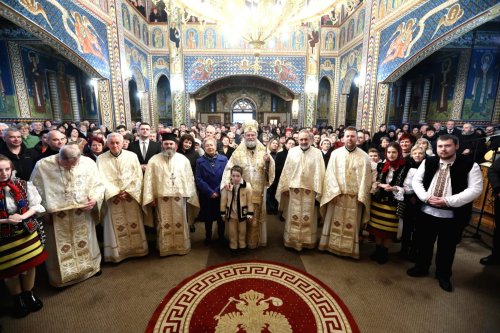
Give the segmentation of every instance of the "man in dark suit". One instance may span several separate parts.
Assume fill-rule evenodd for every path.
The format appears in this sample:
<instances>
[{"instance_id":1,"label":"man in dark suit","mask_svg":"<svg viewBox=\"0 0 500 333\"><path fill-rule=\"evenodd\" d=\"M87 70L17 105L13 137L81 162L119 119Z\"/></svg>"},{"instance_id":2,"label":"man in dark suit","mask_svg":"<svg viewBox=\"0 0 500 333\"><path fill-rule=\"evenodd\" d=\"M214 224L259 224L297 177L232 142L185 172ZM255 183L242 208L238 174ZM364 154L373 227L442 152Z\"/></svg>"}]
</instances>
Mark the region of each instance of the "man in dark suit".
<instances>
[{"instance_id":1,"label":"man in dark suit","mask_svg":"<svg viewBox=\"0 0 500 333\"><path fill-rule=\"evenodd\" d=\"M134 152L138 157L143 173L151 157L161 152L161 146L160 144L149 139L151 130L150 124L146 123L141 123L139 127L139 140L130 143L128 149L130 151Z\"/></svg>"},{"instance_id":2,"label":"man in dark suit","mask_svg":"<svg viewBox=\"0 0 500 333\"><path fill-rule=\"evenodd\" d=\"M4 155L11 160L14 165L14 169L16 170L16 176L21 179L25 180L29 180L39 154L33 149L28 149L22 141L22 137L20 131L16 128L10 128L5 130L4 141L0 143L0 154Z\"/></svg>"},{"instance_id":3,"label":"man in dark suit","mask_svg":"<svg viewBox=\"0 0 500 333\"><path fill-rule=\"evenodd\" d=\"M488 170L488 179L492 188L495 199L494 204L494 211L495 225L493 240L493 246L491 255L485 257L480 260L480 263L484 265L500 265L500 199L500 158L496 158L492 166Z\"/></svg>"},{"instance_id":4,"label":"man in dark suit","mask_svg":"<svg viewBox=\"0 0 500 333\"><path fill-rule=\"evenodd\" d=\"M449 134L456 136L458 139L459 135L460 137L461 131L455 127L455 121L451 120L448 120L446 124L446 128L442 130L438 133L438 135Z\"/></svg>"}]
</instances>

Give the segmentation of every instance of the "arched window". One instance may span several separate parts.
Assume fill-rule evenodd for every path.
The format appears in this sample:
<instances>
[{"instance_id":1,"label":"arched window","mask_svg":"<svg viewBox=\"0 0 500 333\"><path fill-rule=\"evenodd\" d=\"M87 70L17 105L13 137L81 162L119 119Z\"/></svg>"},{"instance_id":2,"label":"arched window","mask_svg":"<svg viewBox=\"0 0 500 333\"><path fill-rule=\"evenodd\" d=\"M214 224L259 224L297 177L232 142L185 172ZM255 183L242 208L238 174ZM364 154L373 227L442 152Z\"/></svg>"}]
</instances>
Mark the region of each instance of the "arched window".
<instances>
[{"instance_id":1,"label":"arched window","mask_svg":"<svg viewBox=\"0 0 500 333\"><path fill-rule=\"evenodd\" d=\"M233 102L232 113L232 123L244 123L246 120L255 119L256 111L256 104L250 99L245 97L237 99Z\"/></svg>"}]
</instances>

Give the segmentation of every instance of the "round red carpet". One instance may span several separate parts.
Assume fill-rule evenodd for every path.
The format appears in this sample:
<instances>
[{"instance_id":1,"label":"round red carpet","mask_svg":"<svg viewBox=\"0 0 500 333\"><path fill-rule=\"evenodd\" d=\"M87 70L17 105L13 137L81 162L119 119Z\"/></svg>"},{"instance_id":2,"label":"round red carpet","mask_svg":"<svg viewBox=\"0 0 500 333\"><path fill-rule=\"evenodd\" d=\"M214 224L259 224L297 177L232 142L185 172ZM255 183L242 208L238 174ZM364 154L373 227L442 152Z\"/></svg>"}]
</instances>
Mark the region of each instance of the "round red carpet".
<instances>
[{"instance_id":1,"label":"round red carpet","mask_svg":"<svg viewBox=\"0 0 500 333\"><path fill-rule=\"evenodd\" d=\"M360 332L351 314L341 300L329 287L305 272L277 263L255 261L231 263L208 268L186 279L168 293L153 315L145 332L239 332L276 332L280 333L291 332Z\"/></svg>"}]
</instances>

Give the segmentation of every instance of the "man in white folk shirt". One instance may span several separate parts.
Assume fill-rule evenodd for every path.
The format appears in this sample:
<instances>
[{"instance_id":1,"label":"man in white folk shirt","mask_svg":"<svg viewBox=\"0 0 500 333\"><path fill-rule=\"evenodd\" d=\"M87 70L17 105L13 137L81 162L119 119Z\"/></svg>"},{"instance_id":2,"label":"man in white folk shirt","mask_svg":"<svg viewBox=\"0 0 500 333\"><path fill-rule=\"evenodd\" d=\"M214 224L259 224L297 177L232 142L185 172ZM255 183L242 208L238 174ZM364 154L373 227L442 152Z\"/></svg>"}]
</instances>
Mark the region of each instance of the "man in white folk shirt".
<instances>
[{"instance_id":1,"label":"man in white folk shirt","mask_svg":"<svg viewBox=\"0 0 500 333\"><path fill-rule=\"evenodd\" d=\"M144 256L148 254L148 246L144 230L142 206L142 185L143 176L141 166L136 155L132 152L123 149L123 136L118 133L111 133L107 137L108 152L101 154L97 159L97 164L105 190L105 213L103 221L104 227L104 260L117 263L127 258L132 257Z\"/></svg>"},{"instance_id":2,"label":"man in white folk shirt","mask_svg":"<svg viewBox=\"0 0 500 333\"><path fill-rule=\"evenodd\" d=\"M459 147L457 137L449 134L443 134L437 140L437 156L428 157L419 167L412 180L412 185L415 193L422 202L421 213L416 225L417 243L417 252L416 265L407 271L408 276L419 277L428 275L433 255L434 244L437 237L436 263L436 276L442 289L448 292L453 292L453 287L450 280L452 273L452 266L457 244L460 242L463 230L470 220L472 212L472 202L481 195L483 184L481 171L478 165L466 157L456 153Z\"/></svg>"},{"instance_id":3,"label":"man in white folk shirt","mask_svg":"<svg viewBox=\"0 0 500 333\"><path fill-rule=\"evenodd\" d=\"M278 185L276 192L276 198L280 203L285 200L289 200L284 234L284 245L299 251L303 248L315 248L317 244L317 208L315 203L321 199L325 169L323 155L319 149L311 146L313 141L313 135L307 130L301 130L299 133L299 146L290 149L288 153Z\"/></svg>"},{"instance_id":4,"label":"man in white folk shirt","mask_svg":"<svg viewBox=\"0 0 500 333\"><path fill-rule=\"evenodd\" d=\"M183 255L188 253L191 247L188 223L188 213L197 214L194 210L188 209L187 204L199 209L199 203L194 178L189 160L182 154L176 153L177 147L177 137L171 133L162 133L162 153L153 156L149 162L144 175L143 200L143 210L148 206L155 207L156 215L157 246L161 256L174 255L174 254Z\"/></svg>"}]
</instances>

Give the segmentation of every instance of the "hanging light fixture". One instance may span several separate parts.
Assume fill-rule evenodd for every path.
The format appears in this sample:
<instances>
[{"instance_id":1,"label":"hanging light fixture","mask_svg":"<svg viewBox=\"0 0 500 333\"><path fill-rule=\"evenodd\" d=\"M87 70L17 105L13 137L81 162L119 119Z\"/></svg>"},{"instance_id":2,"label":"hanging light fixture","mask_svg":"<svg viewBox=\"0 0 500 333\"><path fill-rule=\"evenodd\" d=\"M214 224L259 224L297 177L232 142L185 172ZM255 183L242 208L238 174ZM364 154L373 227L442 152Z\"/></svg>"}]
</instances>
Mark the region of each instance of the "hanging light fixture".
<instances>
[{"instance_id":1,"label":"hanging light fixture","mask_svg":"<svg viewBox=\"0 0 500 333\"><path fill-rule=\"evenodd\" d=\"M214 22L223 25L226 34L236 34L238 38L242 38L253 48L256 55L260 53L267 40L280 31L286 31L289 27L317 19L324 15L329 14L333 17L338 17L335 13L339 12L342 4L349 8L354 7L353 3L357 4L361 0L230 0L175 0L176 3L188 13L206 22ZM230 38L235 36L226 36Z\"/></svg>"}]
</instances>

